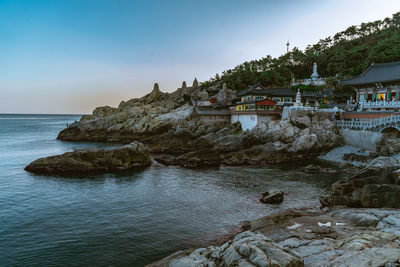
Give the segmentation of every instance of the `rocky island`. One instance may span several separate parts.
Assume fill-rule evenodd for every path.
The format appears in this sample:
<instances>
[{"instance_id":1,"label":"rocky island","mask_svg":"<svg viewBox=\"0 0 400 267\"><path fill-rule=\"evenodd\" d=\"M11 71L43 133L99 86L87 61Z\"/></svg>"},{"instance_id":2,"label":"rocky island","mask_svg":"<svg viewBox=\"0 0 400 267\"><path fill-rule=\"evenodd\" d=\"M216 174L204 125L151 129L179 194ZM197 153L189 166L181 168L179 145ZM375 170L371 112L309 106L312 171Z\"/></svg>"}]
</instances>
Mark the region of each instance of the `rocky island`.
<instances>
[{"instance_id":1,"label":"rocky island","mask_svg":"<svg viewBox=\"0 0 400 267\"><path fill-rule=\"evenodd\" d=\"M147 148L142 144L138 142L133 142L133 143L113 149L106 150L102 149L83 149L65 153L61 155L47 157L38 159L29 164L25 169L30 172L40 174L54 174L105 173L143 168L151 165L151 160Z\"/></svg>"}]
</instances>

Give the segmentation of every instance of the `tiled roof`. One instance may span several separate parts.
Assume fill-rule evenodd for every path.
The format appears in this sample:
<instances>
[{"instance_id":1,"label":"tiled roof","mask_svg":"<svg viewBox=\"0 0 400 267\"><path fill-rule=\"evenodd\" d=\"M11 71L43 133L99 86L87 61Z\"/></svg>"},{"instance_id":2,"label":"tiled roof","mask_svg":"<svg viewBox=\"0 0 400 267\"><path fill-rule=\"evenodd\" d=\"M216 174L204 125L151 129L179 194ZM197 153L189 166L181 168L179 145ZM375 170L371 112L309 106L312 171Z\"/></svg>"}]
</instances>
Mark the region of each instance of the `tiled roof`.
<instances>
[{"instance_id":1,"label":"tiled roof","mask_svg":"<svg viewBox=\"0 0 400 267\"><path fill-rule=\"evenodd\" d=\"M395 62L378 64L372 63L363 73L358 76L353 77L348 79L339 81L339 84L346 85L359 85L372 84L388 82L396 81L400 81L400 61Z\"/></svg>"},{"instance_id":2,"label":"tiled roof","mask_svg":"<svg viewBox=\"0 0 400 267\"><path fill-rule=\"evenodd\" d=\"M237 96L253 95L272 96L284 96L282 97L289 96L295 96L296 94L297 93L288 87L276 88L264 88L259 85L255 85L257 86L250 86L247 88L237 93Z\"/></svg>"}]
</instances>

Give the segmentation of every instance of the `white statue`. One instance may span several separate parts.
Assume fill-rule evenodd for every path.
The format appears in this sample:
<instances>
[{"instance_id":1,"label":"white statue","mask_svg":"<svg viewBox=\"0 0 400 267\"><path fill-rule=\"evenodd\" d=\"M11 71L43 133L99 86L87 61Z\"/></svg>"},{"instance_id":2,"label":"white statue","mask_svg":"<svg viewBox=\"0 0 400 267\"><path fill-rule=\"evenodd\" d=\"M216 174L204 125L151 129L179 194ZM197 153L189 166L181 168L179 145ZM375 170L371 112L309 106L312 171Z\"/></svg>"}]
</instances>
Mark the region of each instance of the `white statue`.
<instances>
[{"instance_id":1,"label":"white statue","mask_svg":"<svg viewBox=\"0 0 400 267\"><path fill-rule=\"evenodd\" d=\"M317 64L315 61L313 67L313 72L311 76L312 80L315 80L319 78L319 75L317 71Z\"/></svg>"}]
</instances>

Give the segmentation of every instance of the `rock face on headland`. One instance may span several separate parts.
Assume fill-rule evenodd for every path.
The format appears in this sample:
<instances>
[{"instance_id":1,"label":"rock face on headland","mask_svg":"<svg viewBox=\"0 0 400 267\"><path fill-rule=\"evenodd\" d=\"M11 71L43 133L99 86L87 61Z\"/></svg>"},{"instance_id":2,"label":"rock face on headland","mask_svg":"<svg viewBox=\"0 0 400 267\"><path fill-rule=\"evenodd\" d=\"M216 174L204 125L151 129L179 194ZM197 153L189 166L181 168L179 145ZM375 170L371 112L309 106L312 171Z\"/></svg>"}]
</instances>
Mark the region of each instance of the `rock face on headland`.
<instances>
[{"instance_id":1,"label":"rock face on headland","mask_svg":"<svg viewBox=\"0 0 400 267\"><path fill-rule=\"evenodd\" d=\"M47 157L38 159L29 164L25 169L26 170L33 173L44 174L57 174L80 173L89 173L93 172L100 173L105 173L132 169L145 167L151 165L151 161L148 150L144 145L138 142L136 142L114 149L109 150L97 149L84 149L65 153L61 155Z\"/></svg>"},{"instance_id":2,"label":"rock face on headland","mask_svg":"<svg viewBox=\"0 0 400 267\"><path fill-rule=\"evenodd\" d=\"M224 165L248 165L269 164L313 157L340 144L341 138L337 129L332 121L330 115L308 111L299 111L292 114L285 120L278 120L259 124L250 131L242 131L239 123L233 124L228 121L219 121L207 122L196 111L195 102L207 100L207 96L226 101L226 97L221 97L221 91L225 91L229 98L235 97L226 87L219 91L215 88L202 90L195 81L191 87L187 87L185 83L173 93L162 93L156 83L152 92L144 97L123 102L116 108L106 107L96 108L91 115L82 117L80 121L74 123L59 133L58 138L62 140L73 141L105 141L126 142L139 141L144 143L150 147L151 153L156 155L156 160L164 164L195 168Z\"/></svg>"}]
</instances>

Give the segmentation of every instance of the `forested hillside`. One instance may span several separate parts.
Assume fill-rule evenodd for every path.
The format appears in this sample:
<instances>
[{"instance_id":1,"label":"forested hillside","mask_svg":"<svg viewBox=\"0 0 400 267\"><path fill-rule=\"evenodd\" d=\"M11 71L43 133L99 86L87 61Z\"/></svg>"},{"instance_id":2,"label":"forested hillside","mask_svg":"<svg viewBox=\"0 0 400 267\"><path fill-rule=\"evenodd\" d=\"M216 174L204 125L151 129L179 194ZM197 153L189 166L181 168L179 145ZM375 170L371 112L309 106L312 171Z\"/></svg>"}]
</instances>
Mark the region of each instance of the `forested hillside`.
<instances>
[{"instance_id":1,"label":"forested hillside","mask_svg":"<svg viewBox=\"0 0 400 267\"><path fill-rule=\"evenodd\" d=\"M232 69L224 71L221 75L218 74L209 80L203 83L203 87L208 87L224 81L230 89L240 90L250 84L260 83L265 86L280 86L289 85L293 77L297 79L308 78L312 71L313 62L317 62L319 74L323 77L332 77L331 82L332 84L338 79L360 74L371 62L382 63L394 61L400 61L400 12L396 12L392 17L349 27L345 30L334 35L321 40L316 44L308 46L304 51L295 48L287 53L277 58L273 58L268 55L261 59L243 63Z\"/></svg>"}]
</instances>

